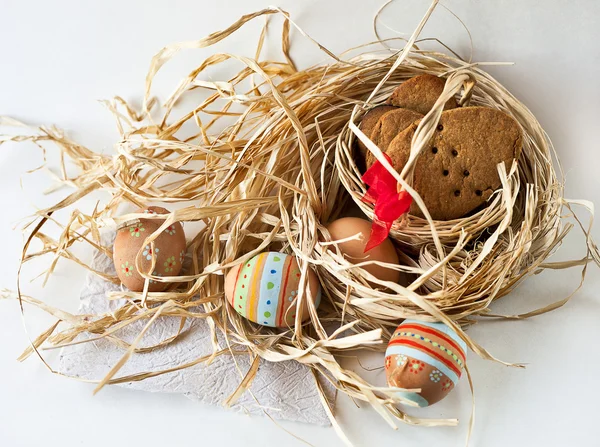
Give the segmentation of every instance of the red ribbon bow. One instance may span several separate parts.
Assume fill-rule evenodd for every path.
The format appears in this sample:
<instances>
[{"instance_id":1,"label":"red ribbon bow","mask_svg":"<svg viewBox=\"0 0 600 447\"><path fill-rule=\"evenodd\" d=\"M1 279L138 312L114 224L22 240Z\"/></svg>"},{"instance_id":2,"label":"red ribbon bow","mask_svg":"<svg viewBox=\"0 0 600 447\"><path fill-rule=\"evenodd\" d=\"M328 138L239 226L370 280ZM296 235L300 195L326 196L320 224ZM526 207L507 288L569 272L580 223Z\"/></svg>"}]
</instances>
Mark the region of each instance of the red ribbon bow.
<instances>
[{"instance_id":1,"label":"red ribbon bow","mask_svg":"<svg viewBox=\"0 0 600 447\"><path fill-rule=\"evenodd\" d=\"M364 251L365 253L383 242L388 236L393 222L408 211L412 203L412 198L409 193L403 190L399 192L397 190L397 182L393 175L377 160L365 173L362 177L363 182L369 186L367 192L363 198L363 202L374 204L374 212L375 216L373 220L370 236ZM384 154L387 160L391 165L392 161L388 155Z\"/></svg>"}]
</instances>

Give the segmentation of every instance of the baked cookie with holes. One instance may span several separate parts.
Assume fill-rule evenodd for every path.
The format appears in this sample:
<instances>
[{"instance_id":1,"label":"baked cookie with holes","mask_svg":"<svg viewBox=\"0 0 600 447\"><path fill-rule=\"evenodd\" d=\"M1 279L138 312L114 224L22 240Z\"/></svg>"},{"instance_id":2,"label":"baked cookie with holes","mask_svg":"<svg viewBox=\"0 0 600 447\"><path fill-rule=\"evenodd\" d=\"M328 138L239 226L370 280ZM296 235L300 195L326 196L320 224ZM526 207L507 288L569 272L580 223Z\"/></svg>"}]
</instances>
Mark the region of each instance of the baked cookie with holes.
<instances>
[{"instance_id":1,"label":"baked cookie with holes","mask_svg":"<svg viewBox=\"0 0 600 447\"><path fill-rule=\"evenodd\" d=\"M445 84L445 79L429 74L423 74L411 78L399 85L393 92L387 102L390 105L407 109L412 110L423 115L427 114L431 109L443 91ZM453 109L457 107L456 99L452 98L444 105L444 110Z\"/></svg>"},{"instance_id":2,"label":"baked cookie with holes","mask_svg":"<svg viewBox=\"0 0 600 447\"><path fill-rule=\"evenodd\" d=\"M522 147L522 132L518 123L511 117L500 111L485 107L465 107L444 111L441 115L440 121L432 139L419 156L414 166L413 187L420 195L433 219L438 220L449 220L463 217L485 203L502 184L496 166L504 161L507 171L514 160L519 158ZM408 161L412 138L419 123L413 123L393 139L386 151L392 160L394 167L399 173ZM414 201L410 214L423 216ZM369 167L374 161L372 156L366 161Z\"/></svg>"},{"instance_id":3,"label":"baked cookie with holes","mask_svg":"<svg viewBox=\"0 0 600 447\"><path fill-rule=\"evenodd\" d=\"M396 107L388 105L381 105L374 107L365 113L358 127L365 135L371 139L372 132L381 117L388 112L396 110ZM365 145L356 137L356 147L362 161L364 161L367 154L369 152Z\"/></svg>"},{"instance_id":4,"label":"baked cookie with holes","mask_svg":"<svg viewBox=\"0 0 600 447\"><path fill-rule=\"evenodd\" d=\"M421 119L423 115L408 109L396 108L385 113L380 117L372 131L370 138L384 153L391 142L397 135L408 127L413 123Z\"/></svg>"}]
</instances>

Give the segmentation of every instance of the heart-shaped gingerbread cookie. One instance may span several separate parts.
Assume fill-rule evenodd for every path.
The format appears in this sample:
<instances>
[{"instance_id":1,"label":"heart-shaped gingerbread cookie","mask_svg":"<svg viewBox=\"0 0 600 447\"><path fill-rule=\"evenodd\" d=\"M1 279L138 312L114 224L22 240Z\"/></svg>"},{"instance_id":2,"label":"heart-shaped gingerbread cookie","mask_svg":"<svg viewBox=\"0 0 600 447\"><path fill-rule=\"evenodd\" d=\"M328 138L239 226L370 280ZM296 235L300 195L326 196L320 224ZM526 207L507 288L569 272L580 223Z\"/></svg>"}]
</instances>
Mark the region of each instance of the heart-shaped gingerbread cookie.
<instances>
[{"instance_id":1,"label":"heart-shaped gingerbread cookie","mask_svg":"<svg viewBox=\"0 0 600 447\"><path fill-rule=\"evenodd\" d=\"M394 90L387 103L394 106L409 109L424 115L429 112L443 91L445 84L445 79L428 74L422 74L409 79L401 84ZM456 108L457 104L454 98L450 98L444 106L444 110Z\"/></svg>"},{"instance_id":2,"label":"heart-shaped gingerbread cookie","mask_svg":"<svg viewBox=\"0 0 600 447\"><path fill-rule=\"evenodd\" d=\"M379 119L372 132L370 138L384 153L393 139L401 132L413 123L423 117L423 115L408 109L397 108L383 114Z\"/></svg>"},{"instance_id":3,"label":"heart-shaped gingerbread cookie","mask_svg":"<svg viewBox=\"0 0 600 447\"><path fill-rule=\"evenodd\" d=\"M397 109L396 107L388 105L380 105L375 107L374 107L365 113L359 125L359 128L367 137L371 138L371 135L379 119L386 113ZM364 144L357 138L356 141L357 149L362 159L364 160L368 152L368 150Z\"/></svg>"}]
</instances>

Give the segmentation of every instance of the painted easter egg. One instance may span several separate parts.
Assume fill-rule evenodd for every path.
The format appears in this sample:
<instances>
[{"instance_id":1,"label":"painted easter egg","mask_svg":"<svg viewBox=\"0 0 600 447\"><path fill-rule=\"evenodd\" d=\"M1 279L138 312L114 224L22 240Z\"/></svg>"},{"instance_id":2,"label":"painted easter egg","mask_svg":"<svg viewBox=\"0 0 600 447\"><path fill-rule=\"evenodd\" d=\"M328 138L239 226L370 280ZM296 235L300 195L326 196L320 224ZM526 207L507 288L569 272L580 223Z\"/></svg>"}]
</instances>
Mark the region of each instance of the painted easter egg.
<instances>
[{"instance_id":1,"label":"painted easter egg","mask_svg":"<svg viewBox=\"0 0 600 447\"><path fill-rule=\"evenodd\" d=\"M265 252L254 257L248 261L233 268L228 273L225 280L225 294L228 302L239 314L253 322L270 327L290 327L294 325L296 314L296 306L301 274L295 256L274 252ZM321 292L320 285L316 274L309 268L308 273L308 287L309 295L314 301L316 307L320 305ZM308 306L305 300L301 309L301 320L304 321L309 318Z\"/></svg>"},{"instance_id":2,"label":"painted easter egg","mask_svg":"<svg viewBox=\"0 0 600 447\"><path fill-rule=\"evenodd\" d=\"M379 245L365 253L364 251L370 235L372 223L364 219L353 217L346 217L335 220L326 227L331 236L332 240L340 240L359 234L358 239L349 240L337 244L339 249L347 260L352 263L356 263L368 261L378 261L393 264L399 264L399 259L394 246L389 238L385 240ZM372 265L362 266L362 268L380 280L398 283L400 278L400 271L374 264Z\"/></svg>"},{"instance_id":3,"label":"painted easter egg","mask_svg":"<svg viewBox=\"0 0 600 447\"><path fill-rule=\"evenodd\" d=\"M136 255L140 253L140 266L143 272L147 272L151 269L153 256L155 258L154 269L151 273L155 276L177 276L181 270L186 251L186 241L182 225L178 222L171 225L160 234L154 241L154 251L151 245L144 242L146 238L159 228L165 221L160 219L142 219L138 223L119 229L116 236L113 249L113 260L117 274L124 286L133 291L138 292L143 290L145 280L136 269L135 264ZM137 210L136 213L155 214L168 214L169 211L161 207L151 206L145 209ZM151 280L147 289L152 292L163 290L170 284Z\"/></svg>"},{"instance_id":4,"label":"painted easter egg","mask_svg":"<svg viewBox=\"0 0 600 447\"><path fill-rule=\"evenodd\" d=\"M431 323L407 319L398 326L390 341L385 354L385 367L388 386L411 389L420 388L421 392L398 392L399 395L416 403L421 407L429 406L443 399L456 385L464 368L466 359L466 345L453 330L443 323Z\"/></svg>"}]
</instances>

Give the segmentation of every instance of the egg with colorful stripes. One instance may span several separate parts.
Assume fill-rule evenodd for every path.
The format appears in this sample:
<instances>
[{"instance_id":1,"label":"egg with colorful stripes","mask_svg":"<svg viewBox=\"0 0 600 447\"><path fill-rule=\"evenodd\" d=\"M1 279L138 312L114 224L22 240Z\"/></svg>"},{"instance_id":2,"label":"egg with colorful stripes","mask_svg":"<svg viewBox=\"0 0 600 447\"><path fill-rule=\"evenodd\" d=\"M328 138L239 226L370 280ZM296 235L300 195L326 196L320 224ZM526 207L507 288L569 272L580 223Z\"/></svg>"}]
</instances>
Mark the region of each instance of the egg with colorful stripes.
<instances>
[{"instance_id":1,"label":"egg with colorful stripes","mask_svg":"<svg viewBox=\"0 0 600 447\"><path fill-rule=\"evenodd\" d=\"M429 406L443 399L455 386L460 378L465 365L466 357L466 345L455 332L444 323L433 323L407 319L399 325L391 338L385 354L385 367L388 386L409 389L420 389L420 392L398 391L398 395L415 403L421 407Z\"/></svg>"},{"instance_id":2,"label":"egg with colorful stripes","mask_svg":"<svg viewBox=\"0 0 600 447\"><path fill-rule=\"evenodd\" d=\"M244 263L236 266L229 271L225 280L225 296L230 305L243 317L255 323L272 327L293 327L296 316L297 302L301 273L295 257L290 255L274 252L266 252L258 255ZM306 295L305 299L311 298L317 308L320 302L321 290L317 276L309 267ZM308 303L303 299L303 304L301 308L301 321L309 319Z\"/></svg>"}]
</instances>

